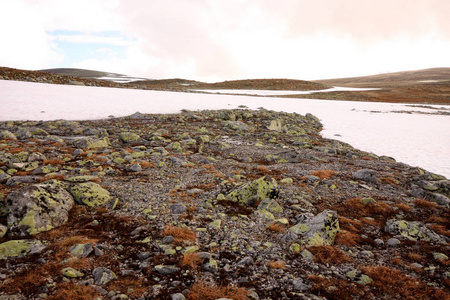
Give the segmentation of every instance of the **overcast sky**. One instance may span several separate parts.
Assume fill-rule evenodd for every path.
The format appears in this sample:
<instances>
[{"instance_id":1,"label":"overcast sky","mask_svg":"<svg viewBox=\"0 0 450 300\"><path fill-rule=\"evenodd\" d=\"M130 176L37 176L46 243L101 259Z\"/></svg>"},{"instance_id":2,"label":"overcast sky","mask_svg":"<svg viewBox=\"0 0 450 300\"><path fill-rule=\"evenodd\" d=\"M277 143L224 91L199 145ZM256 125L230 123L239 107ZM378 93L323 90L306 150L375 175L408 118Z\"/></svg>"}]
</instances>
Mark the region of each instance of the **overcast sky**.
<instances>
[{"instance_id":1,"label":"overcast sky","mask_svg":"<svg viewBox=\"0 0 450 300\"><path fill-rule=\"evenodd\" d=\"M69 67L106 71L150 78L183 78L207 81L255 78L326 79L437 67L450 67L450 0L214 0L0 0L0 66L34 70L46 68Z\"/></svg>"}]
</instances>

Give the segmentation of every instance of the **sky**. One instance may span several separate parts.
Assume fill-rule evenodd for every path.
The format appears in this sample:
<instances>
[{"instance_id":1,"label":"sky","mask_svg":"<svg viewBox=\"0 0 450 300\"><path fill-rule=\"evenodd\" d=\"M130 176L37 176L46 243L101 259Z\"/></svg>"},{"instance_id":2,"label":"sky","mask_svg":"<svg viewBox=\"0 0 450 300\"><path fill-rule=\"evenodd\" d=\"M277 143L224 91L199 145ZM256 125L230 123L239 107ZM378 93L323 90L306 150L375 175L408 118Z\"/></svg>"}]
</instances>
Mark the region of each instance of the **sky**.
<instances>
[{"instance_id":1,"label":"sky","mask_svg":"<svg viewBox=\"0 0 450 300\"><path fill-rule=\"evenodd\" d=\"M227 80L257 78L284 78L310 80L358 76L437 67L450 67L450 0L155 0L0 0L0 66L31 70L54 68L79 68L111 72L153 79L182 78L211 82Z\"/></svg>"}]
</instances>

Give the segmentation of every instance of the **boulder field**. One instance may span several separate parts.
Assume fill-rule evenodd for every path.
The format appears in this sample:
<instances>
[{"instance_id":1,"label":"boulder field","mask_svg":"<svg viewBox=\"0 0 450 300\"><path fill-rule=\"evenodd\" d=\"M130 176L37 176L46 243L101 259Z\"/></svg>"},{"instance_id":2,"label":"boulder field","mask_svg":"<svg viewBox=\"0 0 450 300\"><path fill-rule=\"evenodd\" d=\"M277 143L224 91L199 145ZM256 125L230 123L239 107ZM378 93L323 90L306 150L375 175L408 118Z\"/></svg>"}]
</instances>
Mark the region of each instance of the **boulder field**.
<instances>
[{"instance_id":1,"label":"boulder field","mask_svg":"<svg viewBox=\"0 0 450 300\"><path fill-rule=\"evenodd\" d=\"M315 116L243 108L234 110L206 111L184 111L179 114L155 115L136 113L128 117L86 121L15 121L0 123L0 299L345 299L446 299L450 297L450 182L447 178L396 161L392 158L360 151L347 144L319 136L322 126Z\"/></svg>"}]
</instances>

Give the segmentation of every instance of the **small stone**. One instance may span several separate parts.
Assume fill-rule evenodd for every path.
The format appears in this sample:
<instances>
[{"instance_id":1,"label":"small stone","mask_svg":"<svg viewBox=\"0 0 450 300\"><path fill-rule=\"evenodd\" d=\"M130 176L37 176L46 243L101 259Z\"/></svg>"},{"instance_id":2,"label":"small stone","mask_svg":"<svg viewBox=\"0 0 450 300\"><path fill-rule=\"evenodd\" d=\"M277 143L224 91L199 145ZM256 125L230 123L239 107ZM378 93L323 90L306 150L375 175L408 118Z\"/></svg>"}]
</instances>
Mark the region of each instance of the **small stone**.
<instances>
[{"instance_id":1,"label":"small stone","mask_svg":"<svg viewBox=\"0 0 450 300\"><path fill-rule=\"evenodd\" d=\"M449 259L448 256L442 253L434 252L433 255L434 259L442 261L447 261Z\"/></svg>"},{"instance_id":2,"label":"small stone","mask_svg":"<svg viewBox=\"0 0 450 300\"><path fill-rule=\"evenodd\" d=\"M61 270L61 274L66 277L71 278L83 277L85 275L82 272L70 267L68 267Z\"/></svg>"},{"instance_id":3,"label":"small stone","mask_svg":"<svg viewBox=\"0 0 450 300\"><path fill-rule=\"evenodd\" d=\"M171 296L171 300L186 300L185 296L184 295L180 293L175 293L177 294L172 294Z\"/></svg>"},{"instance_id":4,"label":"small stone","mask_svg":"<svg viewBox=\"0 0 450 300\"><path fill-rule=\"evenodd\" d=\"M187 209L185 205L177 203L178 204L174 204L169 207L172 212L172 213L176 214L180 214L185 213Z\"/></svg>"},{"instance_id":5,"label":"small stone","mask_svg":"<svg viewBox=\"0 0 450 300\"><path fill-rule=\"evenodd\" d=\"M240 260L237 264L237 266L242 266L240 267L253 263L253 258L249 256L247 256Z\"/></svg>"},{"instance_id":6,"label":"small stone","mask_svg":"<svg viewBox=\"0 0 450 300\"><path fill-rule=\"evenodd\" d=\"M138 172L142 171L142 168L139 163L135 163L137 164L134 164L128 169L133 172Z\"/></svg>"},{"instance_id":7,"label":"small stone","mask_svg":"<svg viewBox=\"0 0 450 300\"><path fill-rule=\"evenodd\" d=\"M221 225L221 222L223 222L219 219L217 219L213 221L208 224L208 227L212 229L220 229Z\"/></svg>"},{"instance_id":8,"label":"small stone","mask_svg":"<svg viewBox=\"0 0 450 300\"><path fill-rule=\"evenodd\" d=\"M117 279L117 278L116 274L112 271L106 268L100 267L96 268L95 268L92 273L94 278L94 283L98 285L102 285L106 284L115 279Z\"/></svg>"},{"instance_id":9,"label":"small stone","mask_svg":"<svg viewBox=\"0 0 450 300\"><path fill-rule=\"evenodd\" d=\"M298 291L304 291L308 290L311 286L305 284L301 278L295 278L292 282L294 289Z\"/></svg>"},{"instance_id":10,"label":"small stone","mask_svg":"<svg viewBox=\"0 0 450 300\"><path fill-rule=\"evenodd\" d=\"M377 176L376 178L377 173L376 171L369 169L362 169L353 173L353 177L357 179L360 179L364 181L371 182L376 182Z\"/></svg>"},{"instance_id":11,"label":"small stone","mask_svg":"<svg viewBox=\"0 0 450 300\"><path fill-rule=\"evenodd\" d=\"M86 243L88 244L76 244L72 246L69 250L75 257L82 258L87 257L93 250L92 244L90 243Z\"/></svg>"},{"instance_id":12,"label":"small stone","mask_svg":"<svg viewBox=\"0 0 450 300\"><path fill-rule=\"evenodd\" d=\"M395 238L391 238L387 241L387 245L391 247L395 247L399 245L401 244L399 243L401 243L399 239Z\"/></svg>"},{"instance_id":13,"label":"small stone","mask_svg":"<svg viewBox=\"0 0 450 300\"><path fill-rule=\"evenodd\" d=\"M178 267L169 265L156 265L152 270L152 271L163 275L167 275L175 273L179 271L180 270Z\"/></svg>"}]
</instances>

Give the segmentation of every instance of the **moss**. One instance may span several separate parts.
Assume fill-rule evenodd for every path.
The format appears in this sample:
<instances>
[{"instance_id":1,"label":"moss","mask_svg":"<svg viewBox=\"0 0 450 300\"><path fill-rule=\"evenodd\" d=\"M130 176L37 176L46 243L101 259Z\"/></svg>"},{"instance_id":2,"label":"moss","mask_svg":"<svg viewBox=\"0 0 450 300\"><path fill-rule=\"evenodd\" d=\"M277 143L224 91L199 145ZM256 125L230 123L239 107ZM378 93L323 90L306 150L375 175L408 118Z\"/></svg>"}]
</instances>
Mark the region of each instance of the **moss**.
<instances>
[{"instance_id":1,"label":"moss","mask_svg":"<svg viewBox=\"0 0 450 300\"><path fill-rule=\"evenodd\" d=\"M298 224L288 229L292 232L293 232L297 234L302 234L310 230L310 227L308 225L302 224Z\"/></svg>"}]
</instances>

